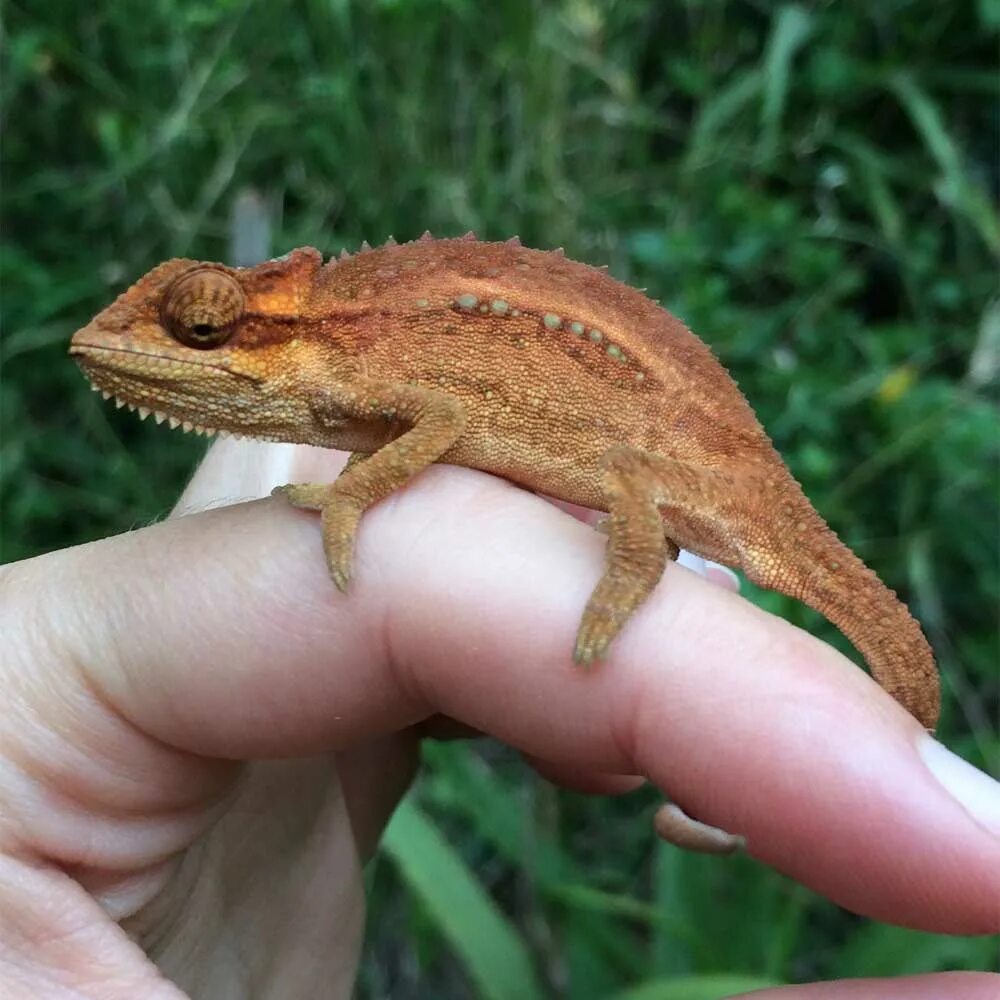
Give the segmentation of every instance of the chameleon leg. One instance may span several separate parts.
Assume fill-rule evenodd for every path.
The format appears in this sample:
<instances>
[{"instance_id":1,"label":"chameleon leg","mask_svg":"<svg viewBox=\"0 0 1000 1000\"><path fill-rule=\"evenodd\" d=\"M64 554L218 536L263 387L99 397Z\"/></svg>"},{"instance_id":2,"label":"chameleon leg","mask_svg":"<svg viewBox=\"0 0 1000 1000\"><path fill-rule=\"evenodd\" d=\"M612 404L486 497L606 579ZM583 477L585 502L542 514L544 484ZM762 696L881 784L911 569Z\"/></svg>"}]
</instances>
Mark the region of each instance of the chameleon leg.
<instances>
[{"instance_id":1,"label":"chameleon leg","mask_svg":"<svg viewBox=\"0 0 1000 1000\"><path fill-rule=\"evenodd\" d=\"M345 465L339 474L338 479L350 472L353 468L371 456L369 452L360 452L356 451L351 453Z\"/></svg>"},{"instance_id":2,"label":"chameleon leg","mask_svg":"<svg viewBox=\"0 0 1000 1000\"><path fill-rule=\"evenodd\" d=\"M576 662L588 663L602 654L634 609L646 599L660 578L667 560L677 558L678 547L670 536L670 517L665 525L659 506L668 504L679 513L708 487L709 494L717 487L711 472L629 448L613 448L602 457L603 480L609 515L599 528L609 536L605 570L587 605L577 637ZM657 811L654 822L658 835L675 846L704 853L727 854L744 847L745 839L688 817L676 804L666 803ZM717 494L723 498L728 492L723 489Z\"/></svg>"},{"instance_id":3,"label":"chameleon leg","mask_svg":"<svg viewBox=\"0 0 1000 1000\"><path fill-rule=\"evenodd\" d=\"M317 422L335 432L350 426L356 428L367 424L408 425L408 429L370 455L355 452L334 484L295 484L277 488L273 493L285 495L294 505L321 511L324 548L331 577L338 588L345 592L352 574L354 540L361 514L442 456L460 437L467 421L460 403L451 396L409 385L361 379L347 387L329 389L313 406Z\"/></svg>"},{"instance_id":4,"label":"chameleon leg","mask_svg":"<svg viewBox=\"0 0 1000 1000\"><path fill-rule=\"evenodd\" d=\"M735 503L737 490L731 479L718 471L620 445L607 451L601 458L602 482L609 513L601 528L609 537L604 572L587 604L577 636L574 659L584 665L601 657L633 611L649 596L662 574L666 561L678 557L677 539L698 538L697 554L728 565L741 565L740 555L730 537L728 507Z\"/></svg>"},{"instance_id":5,"label":"chameleon leg","mask_svg":"<svg viewBox=\"0 0 1000 1000\"><path fill-rule=\"evenodd\" d=\"M600 528L609 536L604 574L589 599L577 635L574 658L579 664L588 664L600 657L631 614L648 596L659 580L668 559L677 558L678 548L666 535L657 504L655 478L650 475L646 453L627 448L612 448L602 458L602 478L609 514Z\"/></svg>"}]
</instances>

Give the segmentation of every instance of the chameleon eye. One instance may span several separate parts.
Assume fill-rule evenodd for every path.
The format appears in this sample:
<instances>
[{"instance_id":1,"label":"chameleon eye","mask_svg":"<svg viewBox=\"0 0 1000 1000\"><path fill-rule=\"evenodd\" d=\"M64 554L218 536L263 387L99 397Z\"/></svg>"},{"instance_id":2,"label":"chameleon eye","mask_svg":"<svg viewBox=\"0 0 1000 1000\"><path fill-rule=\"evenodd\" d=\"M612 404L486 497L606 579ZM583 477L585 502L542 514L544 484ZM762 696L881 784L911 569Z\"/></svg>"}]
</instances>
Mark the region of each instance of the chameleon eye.
<instances>
[{"instance_id":1,"label":"chameleon eye","mask_svg":"<svg viewBox=\"0 0 1000 1000\"><path fill-rule=\"evenodd\" d=\"M189 347L204 349L219 346L233 334L236 321L244 314L246 307L245 295L239 283L227 273L211 268L197 268L179 277L166 291L161 308L161 322L178 341Z\"/></svg>"}]
</instances>

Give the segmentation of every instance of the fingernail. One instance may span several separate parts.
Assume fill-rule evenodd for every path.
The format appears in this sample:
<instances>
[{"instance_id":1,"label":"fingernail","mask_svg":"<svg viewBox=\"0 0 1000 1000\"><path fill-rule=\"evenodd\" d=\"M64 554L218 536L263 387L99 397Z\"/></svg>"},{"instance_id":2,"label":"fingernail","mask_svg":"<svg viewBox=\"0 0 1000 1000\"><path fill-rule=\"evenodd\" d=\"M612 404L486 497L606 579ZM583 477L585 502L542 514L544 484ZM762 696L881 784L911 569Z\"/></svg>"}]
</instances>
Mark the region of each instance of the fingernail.
<instances>
[{"instance_id":1,"label":"fingernail","mask_svg":"<svg viewBox=\"0 0 1000 1000\"><path fill-rule=\"evenodd\" d=\"M995 836L1000 836L1000 785L989 776L949 750L931 737L923 735L918 744L918 752L927 767L938 781L975 821Z\"/></svg>"}]
</instances>

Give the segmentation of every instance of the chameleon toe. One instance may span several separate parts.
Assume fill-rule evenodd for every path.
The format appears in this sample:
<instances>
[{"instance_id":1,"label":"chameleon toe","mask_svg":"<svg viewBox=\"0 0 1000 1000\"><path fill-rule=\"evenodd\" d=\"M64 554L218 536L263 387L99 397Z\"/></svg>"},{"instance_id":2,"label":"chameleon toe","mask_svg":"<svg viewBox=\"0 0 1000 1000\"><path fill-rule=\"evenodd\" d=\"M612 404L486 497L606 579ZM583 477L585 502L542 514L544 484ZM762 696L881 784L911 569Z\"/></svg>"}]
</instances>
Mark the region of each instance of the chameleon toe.
<instances>
[{"instance_id":1,"label":"chameleon toe","mask_svg":"<svg viewBox=\"0 0 1000 1000\"><path fill-rule=\"evenodd\" d=\"M612 639L618 630L609 630L608 623L585 617L579 628L575 645L573 657L575 663L584 668L589 667L604 656Z\"/></svg>"},{"instance_id":2,"label":"chameleon toe","mask_svg":"<svg viewBox=\"0 0 1000 1000\"><path fill-rule=\"evenodd\" d=\"M318 510L322 508L324 499L328 495L329 487L325 485L315 484L289 484L275 488L270 492L273 497L282 496L295 507L310 510Z\"/></svg>"}]
</instances>

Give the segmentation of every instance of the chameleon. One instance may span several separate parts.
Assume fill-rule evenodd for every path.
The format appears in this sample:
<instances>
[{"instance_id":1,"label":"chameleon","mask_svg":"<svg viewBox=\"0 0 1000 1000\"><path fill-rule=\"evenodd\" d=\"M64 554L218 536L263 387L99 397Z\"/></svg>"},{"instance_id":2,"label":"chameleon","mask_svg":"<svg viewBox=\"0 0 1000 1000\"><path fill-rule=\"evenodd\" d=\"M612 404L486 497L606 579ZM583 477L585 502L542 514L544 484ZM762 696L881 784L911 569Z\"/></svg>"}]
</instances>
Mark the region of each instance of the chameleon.
<instances>
[{"instance_id":1,"label":"chameleon","mask_svg":"<svg viewBox=\"0 0 1000 1000\"><path fill-rule=\"evenodd\" d=\"M607 539L604 569L583 611L572 655L581 666L597 662L682 548L744 572L752 582L803 601L836 625L861 653L878 683L930 731L936 724L941 696L933 652L903 602L829 528L788 469L736 383L706 344L656 301L598 269L555 252L526 248L517 237L498 243L467 236L440 240L427 233L415 241L370 247L329 259L309 246L247 269L185 259L172 259L152 269L72 337L70 352L96 389L147 416L200 433L224 433L347 450L351 459L334 483L289 484L276 490L298 507L320 512L324 552L332 581L343 592L351 579L355 535L363 512L437 461L484 470L532 490L602 512Z\"/></svg>"}]
</instances>

